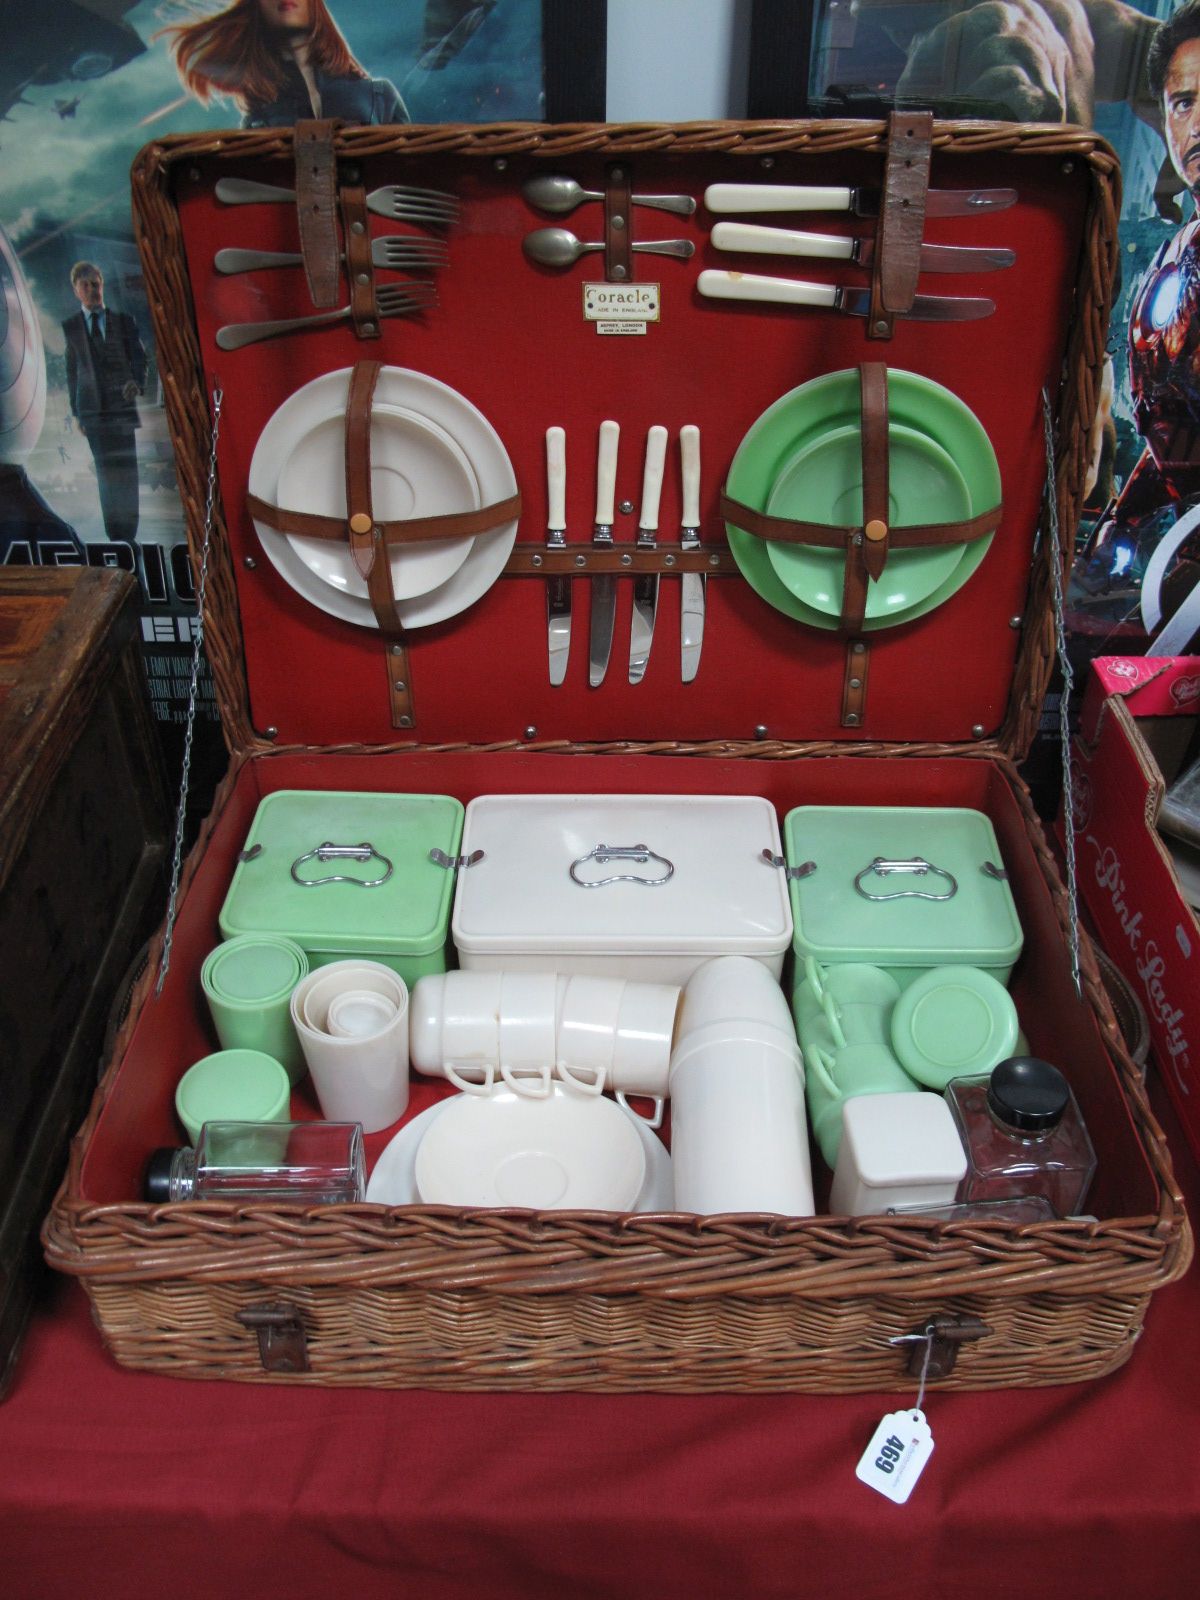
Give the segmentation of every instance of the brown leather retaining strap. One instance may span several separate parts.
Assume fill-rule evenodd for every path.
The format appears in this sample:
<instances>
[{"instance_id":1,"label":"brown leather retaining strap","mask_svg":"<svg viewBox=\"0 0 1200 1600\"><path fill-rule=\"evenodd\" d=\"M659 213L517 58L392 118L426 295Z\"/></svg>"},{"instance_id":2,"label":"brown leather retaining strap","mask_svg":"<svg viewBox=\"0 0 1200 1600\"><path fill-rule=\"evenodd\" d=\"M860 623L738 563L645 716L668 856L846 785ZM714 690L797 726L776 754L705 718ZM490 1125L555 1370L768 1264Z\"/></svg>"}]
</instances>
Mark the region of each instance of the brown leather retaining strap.
<instances>
[{"instance_id":1,"label":"brown leather retaining strap","mask_svg":"<svg viewBox=\"0 0 1200 1600\"><path fill-rule=\"evenodd\" d=\"M867 328L868 338L891 338L895 316L911 310L917 286L929 180L933 119L929 112L893 112L890 117L884 180L876 232L876 250L872 266L871 299Z\"/></svg>"},{"instance_id":2,"label":"brown leather retaining strap","mask_svg":"<svg viewBox=\"0 0 1200 1600\"><path fill-rule=\"evenodd\" d=\"M722 491L719 505L721 518L740 529L767 541L810 545L816 548L842 548L860 530L857 526L814 523L763 513ZM901 549L973 542L995 531L1001 519L1003 506L999 504L968 519L943 523L890 526L888 532L888 549Z\"/></svg>"},{"instance_id":3,"label":"brown leather retaining strap","mask_svg":"<svg viewBox=\"0 0 1200 1600\"><path fill-rule=\"evenodd\" d=\"M869 582L878 578L886 561L890 510L888 408L886 367L879 363L863 363L860 367L861 401L861 444L863 523L847 541L840 620L840 628L849 633L859 632L865 615Z\"/></svg>"},{"instance_id":4,"label":"brown leather retaining strap","mask_svg":"<svg viewBox=\"0 0 1200 1600\"><path fill-rule=\"evenodd\" d=\"M866 641L858 638L847 641L841 717L841 725L848 727L861 727L865 719L867 679L869 665L869 647Z\"/></svg>"},{"instance_id":5,"label":"brown leather retaining strap","mask_svg":"<svg viewBox=\"0 0 1200 1600\"><path fill-rule=\"evenodd\" d=\"M605 549L583 544L572 544L553 550L543 543L524 542L515 544L503 568L505 576L592 576L605 573L634 575L649 574L669 575L693 572L716 576L741 576L728 546L705 546L686 550L677 544L659 545L653 550L618 545Z\"/></svg>"},{"instance_id":6,"label":"brown leather retaining strap","mask_svg":"<svg viewBox=\"0 0 1200 1600\"><path fill-rule=\"evenodd\" d=\"M381 337L380 319L375 291L376 283L372 256L365 188L360 184L343 187L340 193L340 204L352 319L356 335L362 339Z\"/></svg>"},{"instance_id":7,"label":"brown leather retaining strap","mask_svg":"<svg viewBox=\"0 0 1200 1600\"><path fill-rule=\"evenodd\" d=\"M339 272L339 253L336 222L336 196L337 178L332 137L338 122L327 119L298 121L294 131L295 189L301 251L310 295L315 307L330 308L338 304Z\"/></svg>"},{"instance_id":8,"label":"brown leather retaining strap","mask_svg":"<svg viewBox=\"0 0 1200 1600\"><path fill-rule=\"evenodd\" d=\"M419 518L378 522L383 540L388 545L418 543L484 534L518 517L521 510L521 498L519 493L475 510ZM280 532L307 537L344 541L347 535L346 519L325 516L279 508L248 493L245 505L253 518Z\"/></svg>"},{"instance_id":9,"label":"brown leather retaining strap","mask_svg":"<svg viewBox=\"0 0 1200 1600\"><path fill-rule=\"evenodd\" d=\"M348 536L351 553L358 571L369 584L383 538L373 516L370 443L372 401L381 366L378 361L360 361L352 369L345 415L344 463L346 487L346 521L342 532Z\"/></svg>"},{"instance_id":10,"label":"brown leather retaining strap","mask_svg":"<svg viewBox=\"0 0 1200 1600\"><path fill-rule=\"evenodd\" d=\"M605 170L605 281L621 283L632 281L634 276L631 243L631 197L632 181L629 163L623 161L610 164Z\"/></svg>"}]
</instances>

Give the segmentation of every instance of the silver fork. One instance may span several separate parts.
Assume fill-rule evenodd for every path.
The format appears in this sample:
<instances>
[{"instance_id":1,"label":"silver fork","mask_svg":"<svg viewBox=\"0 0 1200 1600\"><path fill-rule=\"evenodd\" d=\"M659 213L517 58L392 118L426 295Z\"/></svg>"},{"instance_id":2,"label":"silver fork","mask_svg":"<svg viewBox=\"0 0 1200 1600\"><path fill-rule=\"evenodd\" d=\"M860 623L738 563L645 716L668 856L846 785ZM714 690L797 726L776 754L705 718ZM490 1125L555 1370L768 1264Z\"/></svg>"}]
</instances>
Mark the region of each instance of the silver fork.
<instances>
[{"instance_id":1,"label":"silver fork","mask_svg":"<svg viewBox=\"0 0 1200 1600\"><path fill-rule=\"evenodd\" d=\"M397 220L406 220L436 226L448 225L458 220L460 203L455 195L441 191L400 185L386 185L367 194L366 205L373 213ZM290 189L237 178L221 178L215 186L216 197L221 203L235 205L242 204L295 202L295 192Z\"/></svg>"},{"instance_id":2,"label":"silver fork","mask_svg":"<svg viewBox=\"0 0 1200 1600\"><path fill-rule=\"evenodd\" d=\"M439 240L412 237L390 236L373 240L371 246L371 257L374 267L388 270L435 269L445 265L447 258L447 245ZM301 253L273 252L223 247L214 257L214 269L221 274L236 274L261 269L304 265Z\"/></svg>"},{"instance_id":3,"label":"silver fork","mask_svg":"<svg viewBox=\"0 0 1200 1600\"><path fill-rule=\"evenodd\" d=\"M286 320L229 324L219 328L215 342L221 350L235 350L251 343L281 335L347 320L352 316L351 308L347 306L332 311ZM436 294L431 284L407 283L402 285L385 285L375 290L379 316L387 318L419 312L436 303Z\"/></svg>"}]
</instances>

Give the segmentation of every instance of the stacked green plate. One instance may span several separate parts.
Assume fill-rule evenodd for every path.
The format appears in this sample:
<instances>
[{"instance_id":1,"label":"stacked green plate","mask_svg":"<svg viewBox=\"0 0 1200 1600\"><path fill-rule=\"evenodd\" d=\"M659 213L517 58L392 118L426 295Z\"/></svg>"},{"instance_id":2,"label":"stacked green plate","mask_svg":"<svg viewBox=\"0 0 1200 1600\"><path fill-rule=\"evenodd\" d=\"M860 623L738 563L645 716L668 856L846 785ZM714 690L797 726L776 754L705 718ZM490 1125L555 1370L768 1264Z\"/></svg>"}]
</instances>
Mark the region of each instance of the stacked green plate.
<instances>
[{"instance_id":1,"label":"stacked green plate","mask_svg":"<svg viewBox=\"0 0 1200 1600\"><path fill-rule=\"evenodd\" d=\"M738 447L728 478L729 495L764 513L836 525L852 525L862 521L861 387L858 369L847 369L811 381L785 394L757 419ZM987 434L971 410L950 390L918 374L888 369L890 523L893 527L968 519L1001 502L999 466ZM838 628L845 560L844 551L766 541L728 523L729 546L744 577L762 598L796 620L827 631ZM993 534L968 543L891 550L882 576L869 585L864 629L873 631L917 619L935 609L966 583L986 556Z\"/></svg>"}]
</instances>

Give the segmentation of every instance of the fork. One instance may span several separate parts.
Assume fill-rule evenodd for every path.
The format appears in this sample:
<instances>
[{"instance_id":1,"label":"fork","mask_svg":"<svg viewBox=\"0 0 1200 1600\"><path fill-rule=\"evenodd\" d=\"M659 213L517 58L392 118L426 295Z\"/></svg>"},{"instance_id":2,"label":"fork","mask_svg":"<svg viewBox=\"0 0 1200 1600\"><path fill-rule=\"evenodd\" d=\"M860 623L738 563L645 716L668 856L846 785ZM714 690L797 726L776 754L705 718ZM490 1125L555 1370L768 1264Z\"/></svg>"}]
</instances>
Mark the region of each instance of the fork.
<instances>
[{"instance_id":1,"label":"fork","mask_svg":"<svg viewBox=\"0 0 1200 1600\"><path fill-rule=\"evenodd\" d=\"M386 270L435 269L446 264L447 248L443 241L416 237L389 236L373 240L371 246L371 257L374 267ZM304 265L301 253L273 252L232 248L218 250L214 258L214 268L221 274L235 274L261 269Z\"/></svg>"},{"instance_id":2,"label":"fork","mask_svg":"<svg viewBox=\"0 0 1200 1600\"><path fill-rule=\"evenodd\" d=\"M293 332L330 324L352 318L352 308L347 306L331 311L287 320L228 324L219 329L216 336L217 346L223 350L235 350L254 342ZM386 318L419 312L436 303L436 294L431 284L413 283L380 286L376 291L376 301L379 317Z\"/></svg>"},{"instance_id":3,"label":"fork","mask_svg":"<svg viewBox=\"0 0 1200 1600\"><path fill-rule=\"evenodd\" d=\"M371 192L366 199L367 208L374 213L396 220L410 221L432 225L447 225L459 220L459 203L457 197L443 191L398 185L386 185ZM234 205L241 204L295 202L295 190L237 178L221 178L215 186L216 197L221 203Z\"/></svg>"}]
</instances>

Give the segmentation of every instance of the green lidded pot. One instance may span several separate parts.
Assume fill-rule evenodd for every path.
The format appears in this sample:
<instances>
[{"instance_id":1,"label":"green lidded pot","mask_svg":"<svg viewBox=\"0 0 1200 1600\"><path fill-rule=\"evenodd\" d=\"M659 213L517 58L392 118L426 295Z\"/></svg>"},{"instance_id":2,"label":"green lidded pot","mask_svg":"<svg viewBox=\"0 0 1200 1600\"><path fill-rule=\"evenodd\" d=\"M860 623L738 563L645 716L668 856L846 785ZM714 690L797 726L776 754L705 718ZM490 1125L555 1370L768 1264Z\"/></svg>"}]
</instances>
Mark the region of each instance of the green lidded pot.
<instances>
[{"instance_id":1,"label":"green lidded pot","mask_svg":"<svg viewBox=\"0 0 1200 1600\"><path fill-rule=\"evenodd\" d=\"M960 963L981 968L1006 984L1024 939L992 824L984 813L966 808L855 806L806 806L793 809L784 818L784 847L789 868L803 870L789 879L798 973L806 956L825 964L866 963L883 968L904 988L927 968Z\"/></svg>"},{"instance_id":2,"label":"green lidded pot","mask_svg":"<svg viewBox=\"0 0 1200 1600\"><path fill-rule=\"evenodd\" d=\"M219 919L223 938L250 933L280 933L299 945L313 968L338 960L360 958L381 962L396 971L410 986L421 976L444 971L455 872L431 859L430 851L456 857L462 834L464 809L457 799L443 795L330 791L280 790L262 799L240 854Z\"/></svg>"}]
</instances>

